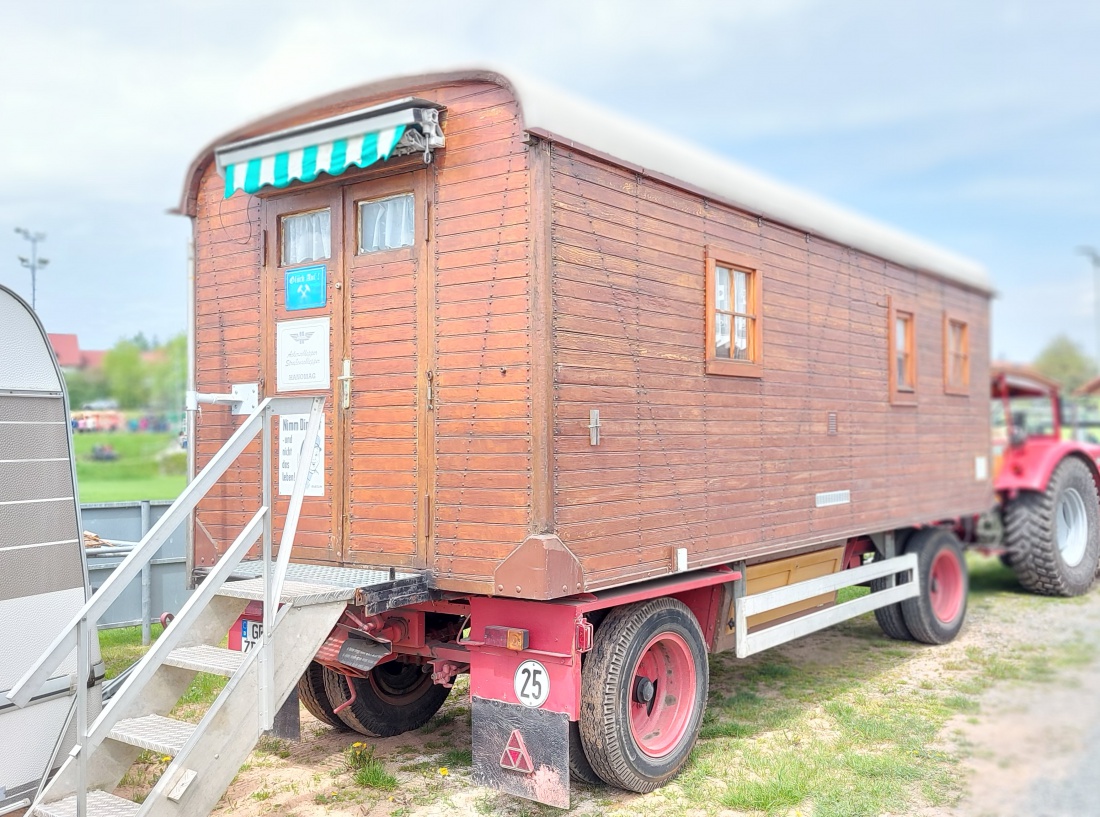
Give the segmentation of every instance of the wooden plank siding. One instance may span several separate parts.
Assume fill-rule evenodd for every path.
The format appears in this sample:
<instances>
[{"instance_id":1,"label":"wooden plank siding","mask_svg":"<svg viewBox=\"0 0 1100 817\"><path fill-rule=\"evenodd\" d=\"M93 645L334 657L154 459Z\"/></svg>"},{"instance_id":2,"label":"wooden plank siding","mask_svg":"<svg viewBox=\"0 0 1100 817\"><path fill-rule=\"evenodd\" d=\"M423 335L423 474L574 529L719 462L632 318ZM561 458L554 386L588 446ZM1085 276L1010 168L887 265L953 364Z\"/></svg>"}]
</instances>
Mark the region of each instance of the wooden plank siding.
<instances>
[{"instance_id":1,"label":"wooden plank siding","mask_svg":"<svg viewBox=\"0 0 1100 817\"><path fill-rule=\"evenodd\" d=\"M988 295L742 212L556 138L526 137L520 107L504 84L465 80L341 98L265 122L264 133L411 95L440 103L446 143L424 174L427 249L409 269L362 263L341 296L354 354L352 420L326 475L326 492L354 491L340 533L320 510L302 517L302 530L347 540L295 552L296 561L427 566L440 590L493 594L495 570L532 534L556 534L580 562L588 591L672 572L676 547L688 548L690 567L782 556L856 536L983 511L992 504L991 483L975 478L975 457L988 456ZM314 189L340 192L424 169L417 155L309 183L224 200L222 179L209 164L200 173L194 214L197 389L224 393L232 383L261 381L274 342L261 280L264 211L276 198ZM762 282L763 364L760 378L706 373L706 251L715 244L752 260ZM258 443L198 508L194 564L210 565L261 502ZM916 315L917 405L889 404L888 304L893 297ZM947 395L944 388L944 310L969 324L969 394ZM238 425L225 407L206 407L199 417L194 445L200 469ZM851 503L816 509L816 493L850 490ZM601 443L589 444L589 411L600 410ZM424 366L433 373L434 407L424 411ZM416 531L427 531L428 542L408 546Z\"/></svg>"},{"instance_id":2,"label":"wooden plank siding","mask_svg":"<svg viewBox=\"0 0 1100 817\"><path fill-rule=\"evenodd\" d=\"M434 284L432 353L435 381L434 439L435 481L431 507L431 567L442 587L489 590L495 565L525 539L530 529L531 483L531 403L529 174L516 103L508 91L489 83L461 83L447 86L409 89L409 93L447 106L442 118L448 145L436 154L430 202L430 254ZM222 179L210 165L201 177L195 220L197 390L222 393L231 383L261 381L263 338L274 332L261 321L261 199L240 193L224 200ZM386 384L378 366L394 368L390 386L397 391L417 388L406 367L387 358L407 349L407 325L387 322L386 298L398 308L412 297L413 282L381 279L348 287L352 306L369 297L372 310L352 308L347 327L354 337L370 336L368 347L387 359L357 374L370 391L356 395L357 405L388 407L393 400L377 390ZM194 565L211 565L260 504L259 442L198 507ZM346 469L355 475L356 497L385 505L400 491L404 501L415 475L390 473L376 466L378 451L394 449L384 438L391 431L358 427L347 437ZM205 465L238 424L225 408L207 407L197 422L195 446L198 469ZM413 155L327 181L333 188L362 183L403 166L415 171L420 158ZM363 97L287 119L280 128L369 106L384 99ZM395 546L377 554L376 564L411 564L412 557ZM302 530L328 531L329 520L303 516ZM369 563L371 554L350 549L343 554L346 563ZM326 491L342 490L345 475L326 472ZM315 187L327 180L262 193L265 198ZM297 561L326 562L322 551L294 552ZM274 383L264 383L263 394L274 394Z\"/></svg>"},{"instance_id":3,"label":"wooden plank siding","mask_svg":"<svg viewBox=\"0 0 1100 817\"><path fill-rule=\"evenodd\" d=\"M552 166L555 508L558 535L580 559L590 589L670 571L676 547L687 547L690 566L783 553L847 537L984 510L991 502L989 482L975 480L975 457L988 455L987 369L988 301L982 294L747 215L555 143ZM763 277L764 375L758 379L705 374L705 250L715 242L756 260ZM919 403L913 408L888 404L887 295L900 295L913 305L917 320ZM942 315L947 308L970 325L970 394L964 398L943 394ZM851 504L814 508L817 492L851 490ZM601 442L589 444L589 410L600 409ZM828 413L837 415L837 434L828 435Z\"/></svg>"}]
</instances>

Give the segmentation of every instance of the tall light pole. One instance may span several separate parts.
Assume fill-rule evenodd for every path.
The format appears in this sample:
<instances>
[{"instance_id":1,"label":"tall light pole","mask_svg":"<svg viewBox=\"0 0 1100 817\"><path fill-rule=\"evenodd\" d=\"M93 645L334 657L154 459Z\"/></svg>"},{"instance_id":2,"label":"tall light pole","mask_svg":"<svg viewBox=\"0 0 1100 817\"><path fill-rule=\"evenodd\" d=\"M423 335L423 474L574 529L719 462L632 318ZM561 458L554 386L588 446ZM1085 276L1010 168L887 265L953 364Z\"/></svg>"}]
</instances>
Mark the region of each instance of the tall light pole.
<instances>
[{"instance_id":1,"label":"tall light pole","mask_svg":"<svg viewBox=\"0 0 1100 817\"><path fill-rule=\"evenodd\" d=\"M1100 252L1091 246L1084 245L1077 248L1079 253L1089 258L1093 267L1094 275L1094 297L1095 301L1094 310L1094 318L1096 323L1097 341L1097 361L1100 362Z\"/></svg>"},{"instance_id":2,"label":"tall light pole","mask_svg":"<svg viewBox=\"0 0 1100 817\"><path fill-rule=\"evenodd\" d=\"M19 256L19 260L24 267L30 269L32 285L32 310L35 310L36 294L36 277L39 269L44 269L49 263L48 259L38 257L37 250L37 244L47 238L45 233L34 233L22 227L16 227L15 232L31 243L31 254L30 258Z\"/></svg>"}]
</instances>

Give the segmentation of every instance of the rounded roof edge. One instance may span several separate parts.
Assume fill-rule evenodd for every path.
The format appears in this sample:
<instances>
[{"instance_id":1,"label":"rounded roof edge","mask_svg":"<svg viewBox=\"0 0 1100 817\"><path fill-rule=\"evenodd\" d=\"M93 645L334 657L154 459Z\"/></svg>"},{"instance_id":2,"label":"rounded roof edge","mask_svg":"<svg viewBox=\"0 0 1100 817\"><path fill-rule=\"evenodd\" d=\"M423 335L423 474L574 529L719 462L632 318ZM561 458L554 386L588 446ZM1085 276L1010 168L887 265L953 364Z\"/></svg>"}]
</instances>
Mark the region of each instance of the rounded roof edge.
<instances>
[{"instance_id":1,"label":"rounded roof edge","mask_svg":"<svg viewBox=\"0 0 1100 817\"><path fill-rule=\"evenodd\" d=\"M288 108L230 132L207 145L190 166L178 212L193 216L198 181L216 146L262 132L299 115L359 98L429 85L481 80L510 90L519 102L524 130L562 141L567 141L686 185L703 195L710 194L745 211L905 266L946 278L990 295L994 294L991 280L981 264L738 164L728 158L530 78L512 70L487 67L450 70L405 76L364 84Z\"/></svg>"}]
</instances>

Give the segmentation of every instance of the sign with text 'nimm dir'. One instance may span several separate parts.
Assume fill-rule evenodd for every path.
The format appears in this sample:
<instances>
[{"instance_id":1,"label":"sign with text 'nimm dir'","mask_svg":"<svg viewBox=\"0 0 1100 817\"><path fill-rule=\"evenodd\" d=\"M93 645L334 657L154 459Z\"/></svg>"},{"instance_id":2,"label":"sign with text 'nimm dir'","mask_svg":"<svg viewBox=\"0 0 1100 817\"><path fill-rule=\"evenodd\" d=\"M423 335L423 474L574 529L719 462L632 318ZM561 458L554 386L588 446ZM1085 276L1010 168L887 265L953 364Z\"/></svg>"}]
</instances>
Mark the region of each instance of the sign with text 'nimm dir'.
<instances>
[{"instance_id":1,"label":"sign with text 'nimm dir'","mask_svg":"<svg viewBox=\"0 0 1100 817\"><path fill-rule=\"evenodd\" d=\"M292 311L319 308L325 306L327 302L327 278L325 265L315 265L287 270L285 274L285 307L287 311Z\"/></svg>"}]
</instances>

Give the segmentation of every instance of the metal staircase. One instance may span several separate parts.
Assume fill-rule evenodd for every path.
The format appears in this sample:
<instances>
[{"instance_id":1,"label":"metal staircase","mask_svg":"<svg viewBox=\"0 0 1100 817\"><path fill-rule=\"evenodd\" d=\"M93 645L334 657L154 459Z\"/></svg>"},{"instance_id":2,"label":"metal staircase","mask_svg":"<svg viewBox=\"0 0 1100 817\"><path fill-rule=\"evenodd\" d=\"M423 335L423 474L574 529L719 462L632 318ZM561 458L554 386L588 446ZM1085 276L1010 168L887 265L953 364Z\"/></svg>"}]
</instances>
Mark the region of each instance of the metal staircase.
<instances>
[{"instance_id":1,"label":"metal staircase","mask_svg":"<svg viewBox=\"0 0 1100 817\"><path fill-rule=\"evenodd\" d=\"M299 467L276 558L273 558L271 495L272 416L287 413L311 414L302 452L311 452L321 428L324 397L276 397L263 400L142 541L12 689L11 699L23 707L75 648L77 657L76 744L63 766L34 801L28 814L44 817L107 817L139 815L205 815L214 807L263 732L272 728L277 709L286 698L357 590L352 586L285 580L308 475L307 467ZM89 640L100 617L257 435L263 436L263 504L209 574L96 718L89 720L87 685L77 681L89 677ZM143 749L172 757L172 761L141 804L111 794ZM198 672L218 674L230 679L197 725L167 718ZM263 633L257 646L245 654L216 647L250 600L263 601ZM262 542L259 577L242 581L228 581L251 547Z\"/></svg>"}]
</instances>

